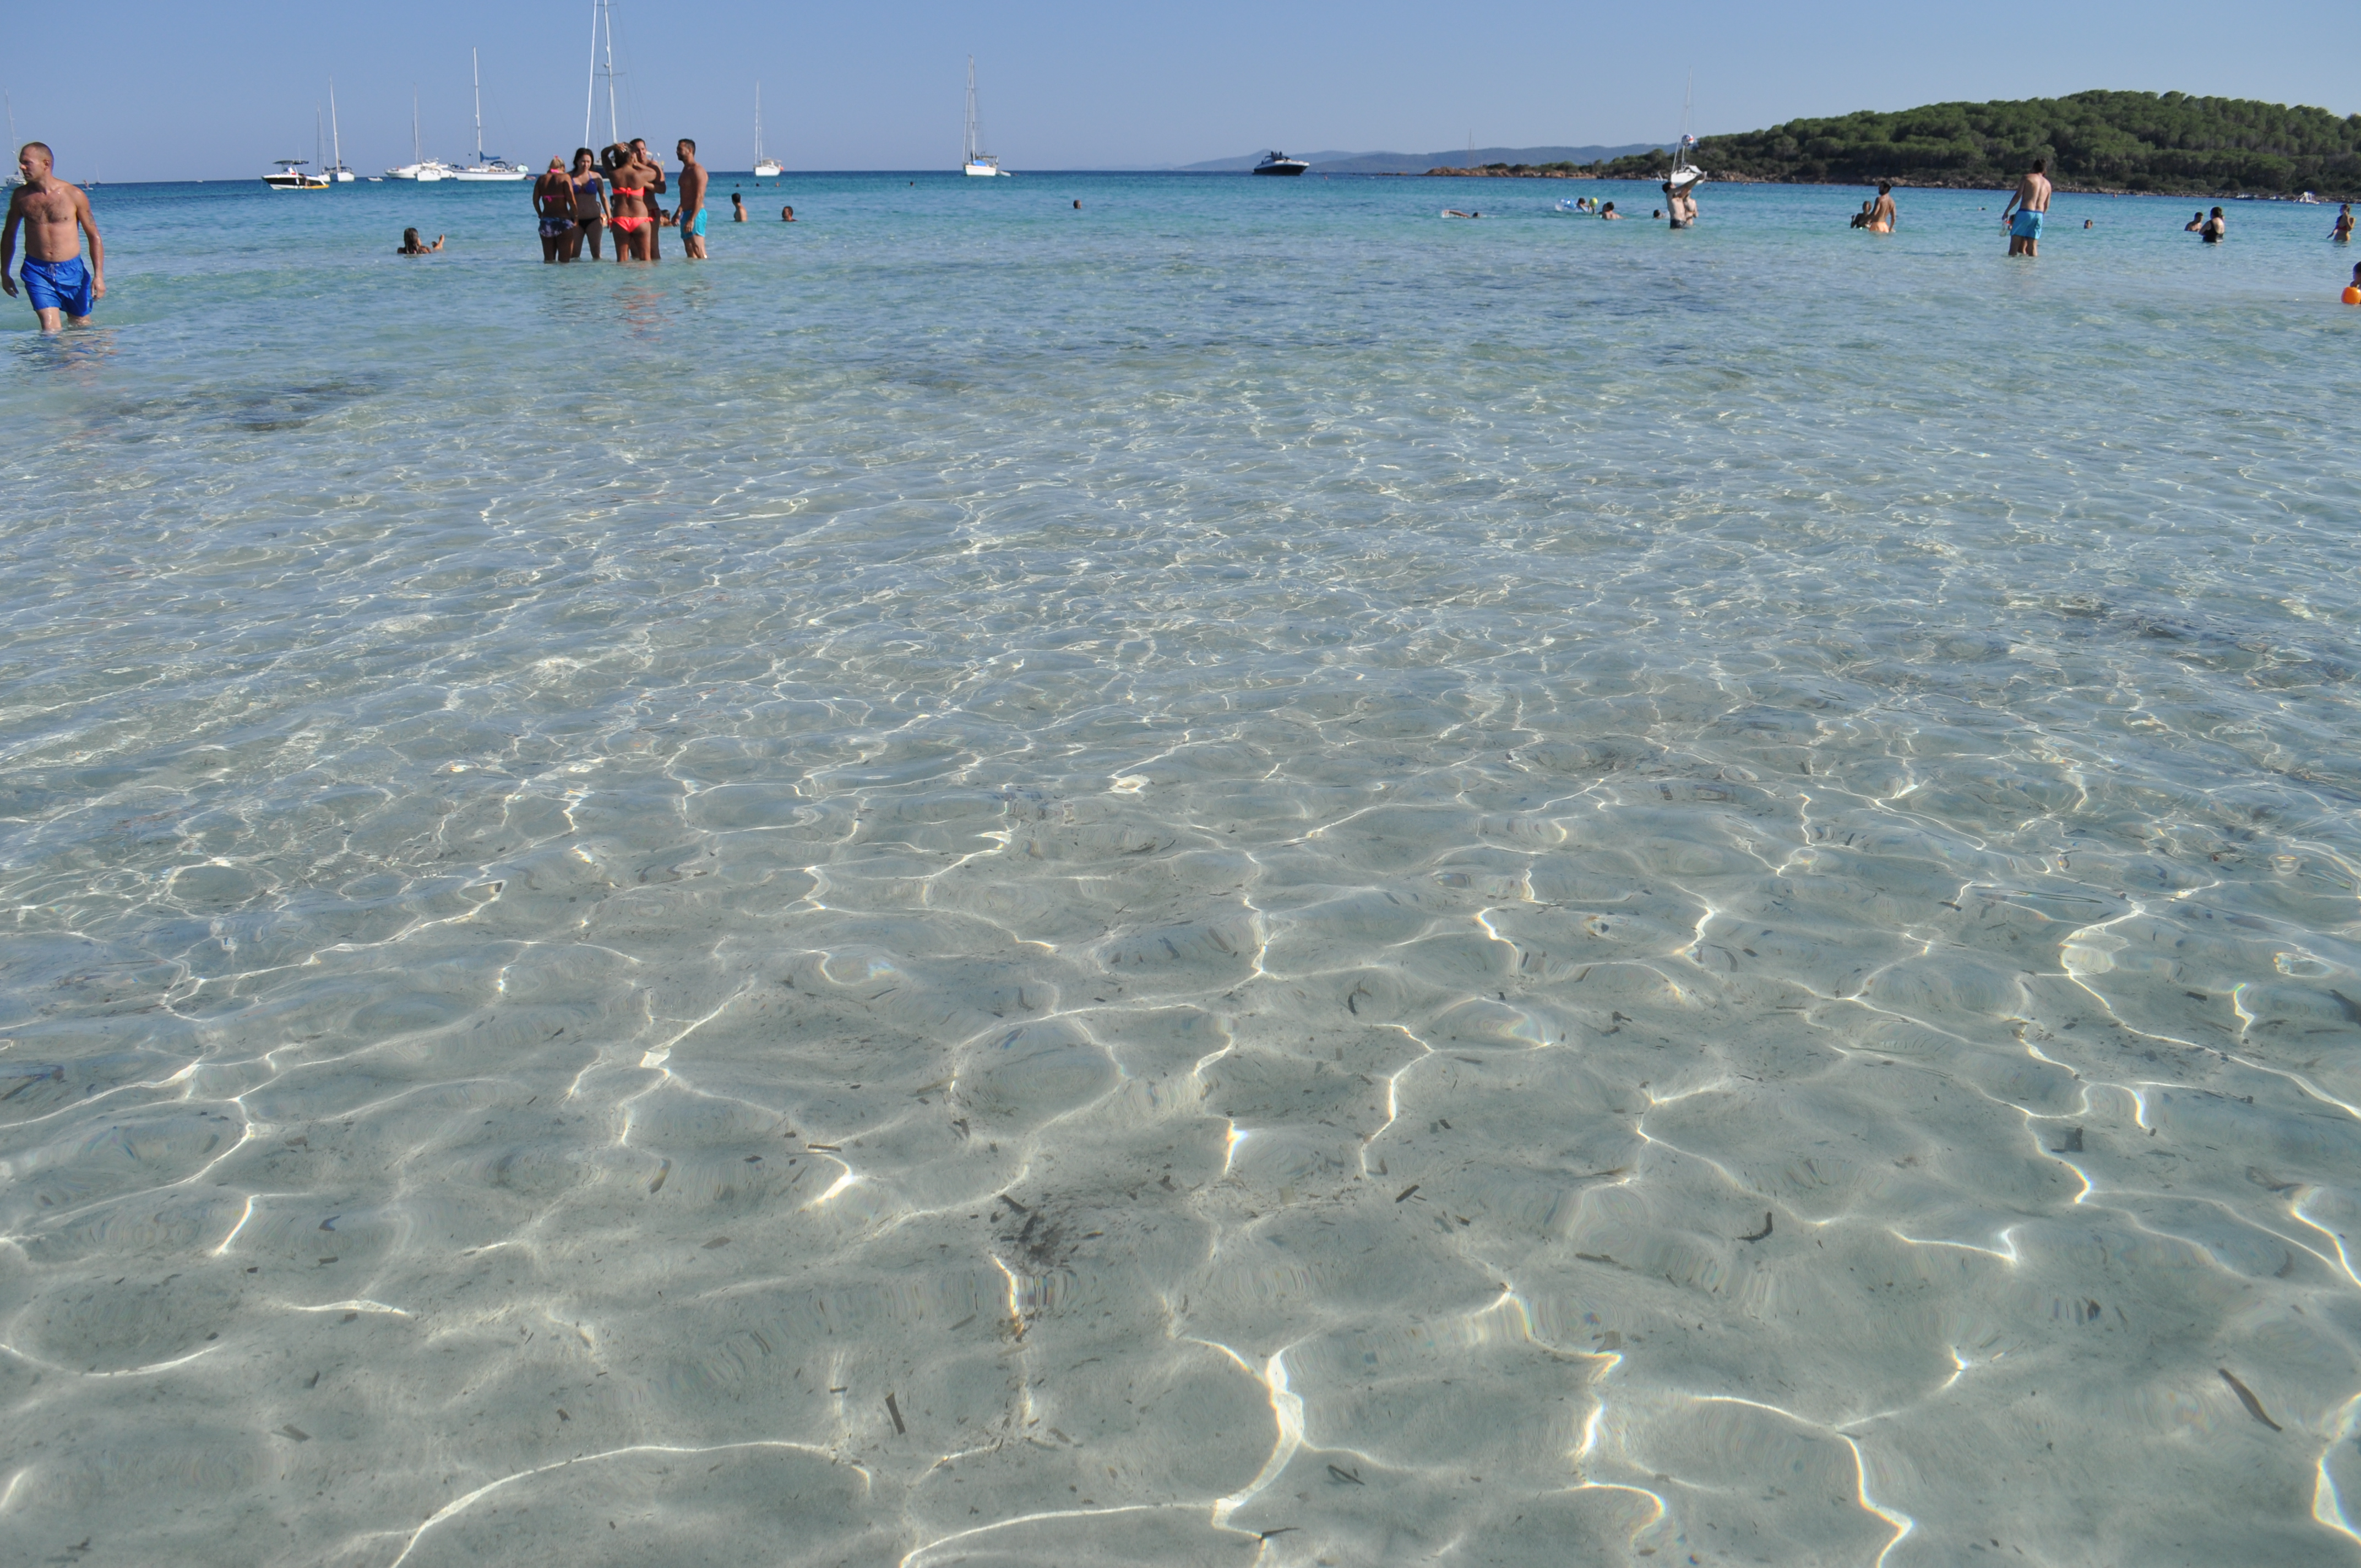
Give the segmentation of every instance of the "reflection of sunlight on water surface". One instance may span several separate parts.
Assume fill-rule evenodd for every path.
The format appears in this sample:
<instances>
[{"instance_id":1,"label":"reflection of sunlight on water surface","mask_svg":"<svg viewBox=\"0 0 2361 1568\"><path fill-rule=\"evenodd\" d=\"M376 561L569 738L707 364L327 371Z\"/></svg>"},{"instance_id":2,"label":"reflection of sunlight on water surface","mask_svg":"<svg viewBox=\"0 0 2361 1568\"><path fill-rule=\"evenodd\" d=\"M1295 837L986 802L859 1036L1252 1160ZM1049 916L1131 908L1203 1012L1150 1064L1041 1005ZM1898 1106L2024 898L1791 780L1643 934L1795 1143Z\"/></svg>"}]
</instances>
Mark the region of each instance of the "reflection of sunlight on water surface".
<instances>
[{"instance_id":1,"label":"reflection of sunlight on water surface","mask_svg":"<svg viewBox=\"0 0 2361 1568\"><path fill-rule=\"evenodd\" d=\"M2350 1319L2361 1009L2343 433L2253 390L2317 357L2321 325L2154 264L2173 317L2125 315L2108 283L2140 256L2062 248L1995 329L1980 252L1934 222L1877 265L1779 226L1810 192L1749 192L1767 227L1688 235L1680 300L1635 236L1501 222L1481 256L1439 253L1378 181L1288 200L1228 185L1109 181L1102 227L1049 231L957 193L841 181L794 240L741 235L703 271L540 269L462 252L431 281L338 259L320 214L289 240L354 302L330 326L289 331L286 301L221 259L203 304L159 266L102 351L20 343L3 392L73 456L8 466L4 882L16 924L0 962L0 1382L16 1402L0 1512L24 1539L210 1563L268 1507L301 1529L304 1562L775 1560L780 1539L832 1562L1483 1562L1773 1557L1903 1564L1977 1541L2046 1561L2347 1561L2357 1365ZM1990 363L2035 344L2079 371L2027 389ZM2158 378L2141 345L2164 331L2221 374ZM944 289L942 254L1005 286ZM434 299L451 331L396 330Z\"/></svg>"}]
</instances>

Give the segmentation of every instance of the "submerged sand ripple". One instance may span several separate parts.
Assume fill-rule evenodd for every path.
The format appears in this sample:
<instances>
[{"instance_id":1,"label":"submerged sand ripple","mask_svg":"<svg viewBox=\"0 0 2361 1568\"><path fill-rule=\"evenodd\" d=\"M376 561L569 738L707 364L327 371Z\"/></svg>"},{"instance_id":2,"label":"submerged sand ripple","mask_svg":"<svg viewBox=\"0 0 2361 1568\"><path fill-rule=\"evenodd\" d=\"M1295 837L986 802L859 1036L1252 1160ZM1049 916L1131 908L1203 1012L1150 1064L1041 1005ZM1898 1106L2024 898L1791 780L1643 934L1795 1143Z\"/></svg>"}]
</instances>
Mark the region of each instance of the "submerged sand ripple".
<instances>
[{"instance_id":1,"label":"submerged sand ripple","mask_svg":"<svg viewBox=\"0 0 2361 1568\"><path fill-rule=\"evenodd\" d=\"M1832 376L1801 322L1719 317L1737 389L1708 362L1556 359L1499 341L1481 314L1366 344L1333 320L1241 341L1203 304L1186 340L1148 340L1087 302L1056 330L1109 336L1078 357L1016 332L902 357L958 371L949 391L840 342L788 375L666 315L648 363L715 350L716 424L639 429L666 461L628 477L520 452L416 455L462 396L547 431L661 418L548 389L479 345L313 415L372 460L344 476L211 424L204 399L89 414L83 466L19 482L34 505L8 527L5 891L15 927L0 958L0 1509L9 1537L101 1562L722 1563L2350 1563L2356 1458L2361 994L2349 575L2309 522L2350 500L2324 426L2222 412L2185 379L1983 395L2055 448L2065 493L2030 505L1927 371ZM2197 427L2279 457L2239 477L2180 448ZM2042 319L2084 347L2119 341L2071 295ZM1967 339L1932 335L1947 385L1986 375ZM2235 301L2191 317L2220 343L2252 325ZM1659 436L1690 451L1677 477L1646 466ZM2255 351L2284 370L2312 346L2283 335Z\"/></svg>"}]
</instances>

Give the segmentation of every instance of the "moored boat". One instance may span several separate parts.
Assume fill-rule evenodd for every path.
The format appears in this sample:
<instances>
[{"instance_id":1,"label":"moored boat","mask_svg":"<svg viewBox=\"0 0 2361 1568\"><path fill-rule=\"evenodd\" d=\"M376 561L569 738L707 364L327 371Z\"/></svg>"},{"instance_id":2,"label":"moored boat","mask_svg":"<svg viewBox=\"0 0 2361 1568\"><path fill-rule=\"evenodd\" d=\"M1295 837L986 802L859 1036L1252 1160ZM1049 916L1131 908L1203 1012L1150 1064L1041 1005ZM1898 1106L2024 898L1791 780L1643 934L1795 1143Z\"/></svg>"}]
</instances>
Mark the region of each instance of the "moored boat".
<instances>
[{"instance_id":1,"label":"moored boat","mask_svg":"<svg viewBox=\"0 0 2361 1568\"><path fill-rule=\"evenodd\" d=\"M309 164L309 160L283 159L276 160L279 171L260 177L263 183L275 190L319 190L328 188L330 182L326 178L302 172Z\"/></svg>"},{"instance_id":2,"label":"moored boat","mask_svg":"<svg viewBox=\"0 0 2361 1568\"><path fill-rule=\"evenodd\" d=\"M438 160L426 160L422 154L416 94L413 91L413 159L412 164L386 169L383 178L417 182L434 182L442 181L449 168Z\"/></svg>"},{"instance_id":3,"label":"moored boat","mask_svg":"<svg viewBox=\"0 0 2361 1568\"><path fill-rule=\"evenodd\" d=\"M765 154L763 148L761 101L761 86L758 81L755 91L754 143L754 159L752 171L756 179L777 178L783 173L782 166Z\"/></svg>"},{"instance_id":4,"label":"moored boat","mask_svg":"<svg viewBox=\"0 0 2361 1568\"><path fill-rule=\"evenodd\" d=\"M474 82L475 105L476 160L472 164L445 170L445 177L452 181L467 182L516 182L531 178L532 170L513 164L498 155L486 156L483 147L480 89L480 72L477 51L471 48L471 71Z\"/></svg>"},{"instance_id":5,"label":"moored boat","mask_svg":"<svg viewBox=\"0 0 2361 1568\"><path fill-rule=\"evenodd\" d=\"M1291 158L1282 152L1274 149L1250 171L1257 176L1299 176L1307 171L1310 166L1307 160Z\"/></svg>"},{"instance_id":6,"label":"moored boat","mask_svg":"<svg viewBox=\"0 0 2361 1568\"><path fill-rule=\"evenodd\" d=\"M978 115L975 80L974 59L971 56L968 62L965 144L962 169L966 176L989 178L1008 176L1009 172L1001 169L996 156L981 150L980 123Z\"/></svg>"}]
</instances>

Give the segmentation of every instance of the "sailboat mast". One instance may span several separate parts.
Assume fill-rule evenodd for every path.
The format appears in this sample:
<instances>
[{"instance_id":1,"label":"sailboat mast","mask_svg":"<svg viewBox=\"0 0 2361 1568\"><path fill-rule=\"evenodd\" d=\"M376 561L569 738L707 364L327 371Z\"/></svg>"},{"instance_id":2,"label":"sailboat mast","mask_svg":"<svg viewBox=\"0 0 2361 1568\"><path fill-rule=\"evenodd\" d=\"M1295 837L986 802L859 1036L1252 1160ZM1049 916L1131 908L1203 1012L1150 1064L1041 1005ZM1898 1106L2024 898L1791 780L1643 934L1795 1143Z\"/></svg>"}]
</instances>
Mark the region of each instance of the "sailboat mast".
<instances>
[{"instance_id":1,"label":"sailboat mast","mask_svg":"<svg viewBox=\"0 0 2361 1568\"><path fill-rule=\"evenodd\" d=\"M336 117L333 77L331 81L330 122L333 153L335 169L341 169L340 133Z\"/></svg>"},{"instance_id":2,"label":"sailboat mast","mask_svg":"<svg viewBox=\"0 0 2361 1568\"><path fill-rule=\"evenodd\" d=\"M586 114L583 143L590 144L598 71L599 21L602 6L601 0L593 0L589 68L586 84Z\"/></svg>"},{"instance_id":3,"label":"sailboat mast","mask_svg":"<svg viewBox=\"0 0 2361 1568\"><path fill-rule=\"evenodd\" d=\"M964 164L973 164L976 159L979 138L974 60L972 55L968 58Z\"/></svg>"},{"instance_id":4,"label":"sailboat mast","mask_svg":"<svg viewBox=\"0 0 2361 1568\"><path fill-rule=\"evenodd\" d=\"M474 86L476 157L475 162L479 168L485 161L482 141L480 104L480 74L477 50L471 47L471 71Z\"/></svg>"},{"instance_id":5,"label":"sailboat mast","mask_svg":"<svg viewBox=\"0 0 2361 1568\"><path fill-rule=\"evenodd\" d=\"M413 86L413 168L423 161L420 131L417 90Z\"/></svg>"},{"instance_id":6,"label":"sailboat mast","mask_svg":"<svg viewBox=\"0 0 2361 1568\"><path fill-rule=\"evenodd\" d=\"M605 63L610 123L610 144L620 141L619 118L617 112L614 77L611 16L611 0L599 0L604 24Z\"/></svg>"},{"instance_id":7,"label":"sailboat mast","mask_svg":"<svg viewBox=\"0 0 2361 1568\"><path fill-rule=\"evenodd\" d=\"M754 161L758 166L763 159L762 127L761 97L761 88L759 81L756 84L754 125Z\"/></svg>"}]
</instances>

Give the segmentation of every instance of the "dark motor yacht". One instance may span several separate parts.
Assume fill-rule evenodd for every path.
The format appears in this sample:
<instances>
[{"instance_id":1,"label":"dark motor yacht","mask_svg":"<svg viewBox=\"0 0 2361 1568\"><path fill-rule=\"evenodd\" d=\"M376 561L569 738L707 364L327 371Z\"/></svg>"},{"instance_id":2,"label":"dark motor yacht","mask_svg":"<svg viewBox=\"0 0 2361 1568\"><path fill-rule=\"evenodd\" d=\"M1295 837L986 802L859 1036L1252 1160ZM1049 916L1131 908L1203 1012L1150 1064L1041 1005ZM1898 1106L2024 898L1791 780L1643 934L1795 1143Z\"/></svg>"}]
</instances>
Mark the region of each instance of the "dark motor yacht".
<instances>
[{"instance_id":1,"label":"dark motor yacht","mask_svg":"<svg viewBox=\"0 0 2361 1568\"><path fill-rule=\"evenodd\" d=\"M1302 159L1290 158L1282 152L1272 150L1265 159L1252 170L1253 174L1260 176L1301 176L1310 168L1309 163Z\"/></svg>"}]
</instances>

